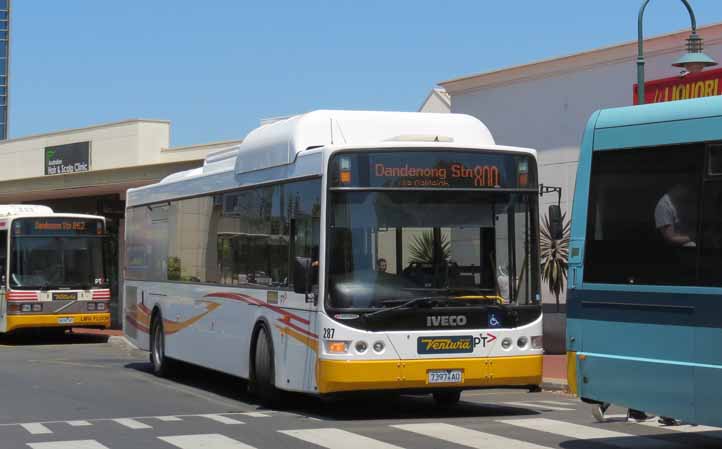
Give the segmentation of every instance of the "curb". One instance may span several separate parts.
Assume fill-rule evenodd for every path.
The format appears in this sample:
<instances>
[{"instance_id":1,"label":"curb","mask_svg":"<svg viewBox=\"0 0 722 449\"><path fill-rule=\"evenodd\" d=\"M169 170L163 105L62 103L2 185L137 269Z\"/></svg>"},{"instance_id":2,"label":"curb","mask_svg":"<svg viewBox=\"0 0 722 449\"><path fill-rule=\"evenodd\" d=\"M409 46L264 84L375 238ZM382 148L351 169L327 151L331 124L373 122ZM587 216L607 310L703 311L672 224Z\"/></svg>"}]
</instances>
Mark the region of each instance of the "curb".
<instances>
[{"instance_id":1,"label":"curb","mask_svg":"<svg viewBox=\"0 0 722 449\"><path fill-rule=\"evenodd\" d=\"M545 378L542 380L541 389L549 391L561 391L565 392L569 391L568 383L567 383L566 379L561 379Z\"/></svg>"},{"instance_id":2,"label":"curb","mask_svg":"<svg viewBox=\"0 0 722 449\"><path fill-rule=\"evenodd\" d=\"M109 342L117 342L126 345L131 348L134 349L138 350L139 348L133 343L124 336L110 336L109 338Z\"/></svg>"}]
</instances>

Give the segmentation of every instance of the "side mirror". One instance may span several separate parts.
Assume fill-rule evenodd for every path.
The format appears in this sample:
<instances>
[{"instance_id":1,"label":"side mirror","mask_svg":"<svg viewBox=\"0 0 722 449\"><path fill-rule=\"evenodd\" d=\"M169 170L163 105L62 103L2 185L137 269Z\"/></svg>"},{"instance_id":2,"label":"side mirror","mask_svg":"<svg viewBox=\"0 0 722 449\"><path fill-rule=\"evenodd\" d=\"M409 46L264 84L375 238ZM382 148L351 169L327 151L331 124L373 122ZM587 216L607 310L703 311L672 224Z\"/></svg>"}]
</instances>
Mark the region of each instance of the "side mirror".
<instances>
[{"instance_id":1,"label":"side mirror","mask_svg":"<svg viewBox=\"0 0 722 449\"><path fill-rule=\"evenodd\" d=\"M307 294L310 293L312 285L311 279L312 267L312 262L311 258L305 257L295 257L294 261L293 276L293 287L295 293Z\"/></svg>"},{"instance_id":2,"label":"side mirror","mask_svg":"<svg viewBox=\"0 0 722 449\"><path fill-rule=\"evenodd\" d=\"M562 214L560 206L556 205L550 205L548 211L548 215L551 238L555 240L559 240L563 238L563 229Z\"/></svg>"}]
</instances>

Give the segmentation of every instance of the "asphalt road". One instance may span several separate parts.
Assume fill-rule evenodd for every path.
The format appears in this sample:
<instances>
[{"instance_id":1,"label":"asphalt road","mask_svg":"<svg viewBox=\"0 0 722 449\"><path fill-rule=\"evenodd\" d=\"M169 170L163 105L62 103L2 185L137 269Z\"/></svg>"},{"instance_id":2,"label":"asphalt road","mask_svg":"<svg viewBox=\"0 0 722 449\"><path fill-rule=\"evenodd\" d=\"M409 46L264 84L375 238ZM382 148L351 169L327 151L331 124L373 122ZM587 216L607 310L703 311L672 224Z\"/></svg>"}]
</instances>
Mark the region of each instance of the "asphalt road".
<instances>
[{"instance_id":1,"label":"asphalt road","mask_svg":"<svg viewBox=\"0 0 722 449\"><path fill-rule=\"evenodd\" d=\"M365 395L356 399L325 404L313 398L294 395L288 397L282 410L265 410L242 392L241 383L234 378L195 367L185 367L172 379L159 379L150 374L146 354L131 348L121 341L67 335L62 338L47 339L32 337L0 339L0 449L26 448L39 449L203 449L300 448L379 449L414 448L425 449L458 448L540 449L545 448L589 449L602 448L722 448L722 430L689 426L661 427L654 421L643 423L626 422L618 410L612 410L609 422L596 423L589 406L558 392L528 393L524 391L500 390L465 392L458 407L437 409L429 397L405 397L396 399L385 396Z\"/></svg>"}]
</instances>

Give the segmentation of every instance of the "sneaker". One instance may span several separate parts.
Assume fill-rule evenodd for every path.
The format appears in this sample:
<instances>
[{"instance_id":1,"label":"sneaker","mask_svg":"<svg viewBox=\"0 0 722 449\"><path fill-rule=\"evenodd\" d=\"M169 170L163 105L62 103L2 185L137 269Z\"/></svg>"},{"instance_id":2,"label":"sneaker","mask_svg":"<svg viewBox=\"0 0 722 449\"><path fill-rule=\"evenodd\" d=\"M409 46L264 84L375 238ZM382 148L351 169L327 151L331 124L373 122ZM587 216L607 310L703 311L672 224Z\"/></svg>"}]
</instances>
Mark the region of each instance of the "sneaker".
<instances>
[{"instance_id":1,"label":"sneaker","mask_svg":"<svg viewBox=\"0 0 722 449\"><path fill-rule=\"evenodd\" d=\"M641 411L633 409L628 409L628 420L633 420L638 422L642 421L646 421L654 416L648 415L643 411Z\"/></svg>"},{"instance_id":2,"label":"sneaker","mask_svg":"<svg viewBox=\"0 0 722 449\"><path fill-rule=\"evenodd\" d=\"M680 424L681 423L677 420L673 418L667 417L661 417L658 419L658 423L665 426L675 426Z\"/></svg>"},{"instance_id":3,"label":"sneaker","mask_svg":"<svg viewBox=\"0 0 722 449\"><path fill-rule=\"evenodd\" d=\"M592 413L595 419L600 423L605 422L605 413L608 408L609 408L609 404L605 403L600 404L596 405L592 411Z\"/></svg>"}]
</instances>

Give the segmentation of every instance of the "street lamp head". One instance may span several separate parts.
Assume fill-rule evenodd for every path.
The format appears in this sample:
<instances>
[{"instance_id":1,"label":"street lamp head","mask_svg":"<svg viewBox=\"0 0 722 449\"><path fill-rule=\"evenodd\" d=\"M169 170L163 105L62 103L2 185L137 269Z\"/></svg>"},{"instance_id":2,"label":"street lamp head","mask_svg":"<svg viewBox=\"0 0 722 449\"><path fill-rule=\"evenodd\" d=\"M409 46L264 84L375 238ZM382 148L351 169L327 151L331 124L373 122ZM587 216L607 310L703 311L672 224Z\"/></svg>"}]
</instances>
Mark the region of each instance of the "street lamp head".
<instances>
[{"instance_id":1,"label":"street lamp head","mask_svg":"<svg viewBox=\"0 0 722 449\"><path fill-rule=\"evenodd\" d=\"M717 62L709 56L703 53L703 42L701 37L694 31L687 40L687 52L671 65L683 68L690 73L696 73L701 72L704 68L717 65Z\"/></svg>"}]
</instances>

